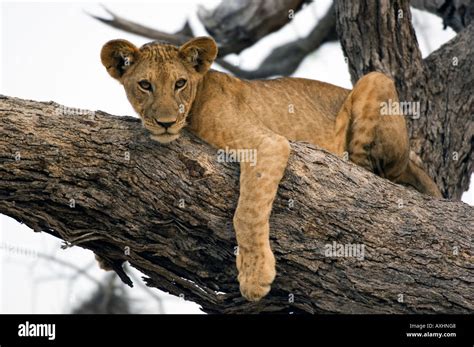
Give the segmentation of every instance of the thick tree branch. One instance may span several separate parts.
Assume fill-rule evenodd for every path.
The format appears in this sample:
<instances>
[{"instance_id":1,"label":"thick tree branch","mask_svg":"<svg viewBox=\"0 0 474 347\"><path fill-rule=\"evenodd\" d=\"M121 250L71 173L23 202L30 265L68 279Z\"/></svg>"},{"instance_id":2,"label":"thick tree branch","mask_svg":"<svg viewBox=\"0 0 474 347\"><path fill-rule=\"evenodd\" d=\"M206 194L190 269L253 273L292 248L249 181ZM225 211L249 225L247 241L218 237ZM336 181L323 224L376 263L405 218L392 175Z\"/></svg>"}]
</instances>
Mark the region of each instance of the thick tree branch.
<instances>
[{"instance_id":1,"label":"thick tree branch","mask_svg":"<svg viewBox=\"0 0 474 347\"><path fill-rule=\"evenodd\" d=\"M407 117L412 147L423 159L430 174L434 178L445 196L459 199L464 191L468 189L470 177L473 171L473 119L474 99L472 94L474 82L472 68L474 64L473 25L470 25L426 60L422 59L412 25L408 0L385 1L379 2L364 0L357 3L336 0L337 27L344 54L348 57L349 69L353 82L369 71L383 71L394 78L401 100L419 104L420 111L417 117Z\"/></svg>"},{"instance_id":2,"label":"thick tree branch","mask_svg":"<svg viewBox=\"0 0 474 347\"><path fill-rule=\"evenodd\" d=\"M289 165L280 187L271 218L271 240L278 262L278 274L270 295L258 303L248 303L239 295L236 277L234 249L236 244L231 222L238 195L238 166L232 163L218 163L214 150L189 134L168 145L161 145L150 140L137 119L128 117L114 117L101 112L91 114L63 108L54 103L44 103L0 97L0 212L10 216L38 231L43 231L93 251L112 261L128 261L147 276L146 281L149 285L196 302L207 312L290 312L397 313L472 313L474 306L472 241L474 226L474 209L460 202L432 199L378 177L359 167L302 143L294 143ZM341 245L356 244L365 246L363 261L348 257L332 257L325 253L325 246L334 242Z\"/></svg>"}]
</instances>

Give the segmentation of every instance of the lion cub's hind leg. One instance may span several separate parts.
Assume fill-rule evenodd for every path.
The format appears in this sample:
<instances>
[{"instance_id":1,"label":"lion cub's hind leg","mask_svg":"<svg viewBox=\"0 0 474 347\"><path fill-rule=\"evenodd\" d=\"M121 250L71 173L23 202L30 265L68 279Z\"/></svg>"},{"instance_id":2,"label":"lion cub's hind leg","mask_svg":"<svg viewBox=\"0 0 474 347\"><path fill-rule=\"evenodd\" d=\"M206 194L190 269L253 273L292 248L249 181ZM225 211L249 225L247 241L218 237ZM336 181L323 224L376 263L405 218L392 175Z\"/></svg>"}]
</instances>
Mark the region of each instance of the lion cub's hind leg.
<instances>
[{"instance_id":1,"label":"lion cub's hind leg","mask_svg":"<svg viewBox=\"0 0 474 347\"><path fill-rule=\"evenodd\" d=\"M425 194L433 196L433 197L442 198L443 196L436 184L431 177L427 174L423 168L423 165L420 158L413 152L411 150L410 155L410 159L406 169L394 182L410 186Z\"/></svg>"},{"instance_id":2,"label":"lion cub's hind leg","mask_svg":"<svg viewBox=\"0 0 474 347\"><path fill-rule=\"evenodd\" d=\"M382 115L381 111L383 104L398 103L398 95L393 81L382 73L374 72L362 77L357 83L346 101L346 108L350 114L350 124L348 125L346 147L351 161L381 176L393 181L403 173L407 167L409 156L409 141L404 116L400 114L392 114Z\"/></svg>"}]
</instances>

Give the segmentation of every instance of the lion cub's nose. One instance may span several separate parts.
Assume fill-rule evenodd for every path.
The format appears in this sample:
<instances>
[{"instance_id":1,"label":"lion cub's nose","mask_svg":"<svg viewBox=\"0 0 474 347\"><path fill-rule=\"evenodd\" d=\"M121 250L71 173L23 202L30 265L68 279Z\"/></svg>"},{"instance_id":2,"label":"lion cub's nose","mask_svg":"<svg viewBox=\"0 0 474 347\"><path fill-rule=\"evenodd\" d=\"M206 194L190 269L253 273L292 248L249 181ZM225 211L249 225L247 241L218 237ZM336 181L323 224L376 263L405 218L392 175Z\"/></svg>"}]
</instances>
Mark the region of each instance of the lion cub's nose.
<instances>
[{"instance_id":1,"label":"lion cub's nose","mask_svg":"<svg viewBox=\"0 0 474 347\"><path fill-rule=\"evenodd\" d=\"M170 127L177 122L173 121L175 122L161 122L157 121L156 123L161 126L165 128L166 129Z\"/></svg>"}]
</instances>

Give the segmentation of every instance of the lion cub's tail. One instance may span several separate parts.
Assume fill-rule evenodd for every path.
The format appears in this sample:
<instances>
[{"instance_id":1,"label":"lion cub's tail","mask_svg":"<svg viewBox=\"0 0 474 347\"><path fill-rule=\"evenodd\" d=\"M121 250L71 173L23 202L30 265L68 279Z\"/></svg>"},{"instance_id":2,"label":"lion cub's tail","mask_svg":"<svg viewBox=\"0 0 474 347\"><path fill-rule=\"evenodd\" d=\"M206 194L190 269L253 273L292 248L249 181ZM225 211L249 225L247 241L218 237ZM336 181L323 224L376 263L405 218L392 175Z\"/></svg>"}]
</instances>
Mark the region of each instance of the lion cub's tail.
<instances>
[{"instance_id":1,"label":"lion cub's tail","mask_svg":"<svg viewBox=\"0 0 474 347\"><path fill-rule=\"evenodd\" d=\"M439 189L431 177L429 177L422 167L421 159L413 152L411 150L410 157L406 170L397 178L397 182L409 185L413 187L417 190L425 194L430 195L434 197L441 198L443 197Z\"/></svg>"}]
</instances>

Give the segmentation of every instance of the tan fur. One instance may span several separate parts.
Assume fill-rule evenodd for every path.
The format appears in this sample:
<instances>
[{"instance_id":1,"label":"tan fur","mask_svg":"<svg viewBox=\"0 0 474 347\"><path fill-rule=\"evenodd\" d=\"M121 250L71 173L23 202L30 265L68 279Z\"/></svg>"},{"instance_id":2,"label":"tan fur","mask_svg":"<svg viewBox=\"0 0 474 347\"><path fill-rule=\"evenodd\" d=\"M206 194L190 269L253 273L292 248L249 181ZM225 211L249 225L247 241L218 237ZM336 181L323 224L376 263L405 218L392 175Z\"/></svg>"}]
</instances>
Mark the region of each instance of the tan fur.
<instances>
[{"instance_id":1,"label":"tan fur","mask_svg":"<svg viewBox=\"0 0 474 347\"><path fill-rule=\"evenodd\" d=\"M275 260L269 243L269 218L279 183L284 173L290 152L289 141L308 141L340 156L347 152L352 161L392 181L411 185L422 192L441 197L435 184L409 156L409 144L404 115L380 116L380 103L389 99L399 100L392 80L380 73L370 73L359 80L352 91L318 81L298 78L284 78L269 80L246 81L209 69L217 54L217 47L212 39L200 37L178 48L167 44L151 43L139 48L124 40L114 40L104 45L101 55L102 62L110 74L124 85L128 98L154 139L164 143L174 140L185 125L206 142L217 148L242 149L257 149L257 165L241 161L240 194L233 222L239 247L237 262L241 294L249 300L258 300L268 293L275 274ZM144 90L138 83L145 80L153 86L151 91ZM177 89L176 84L179 79L187 80L185 87ZM167 130L156 122L167 123L176 122Z\"/></svg>"}]
</instances>

